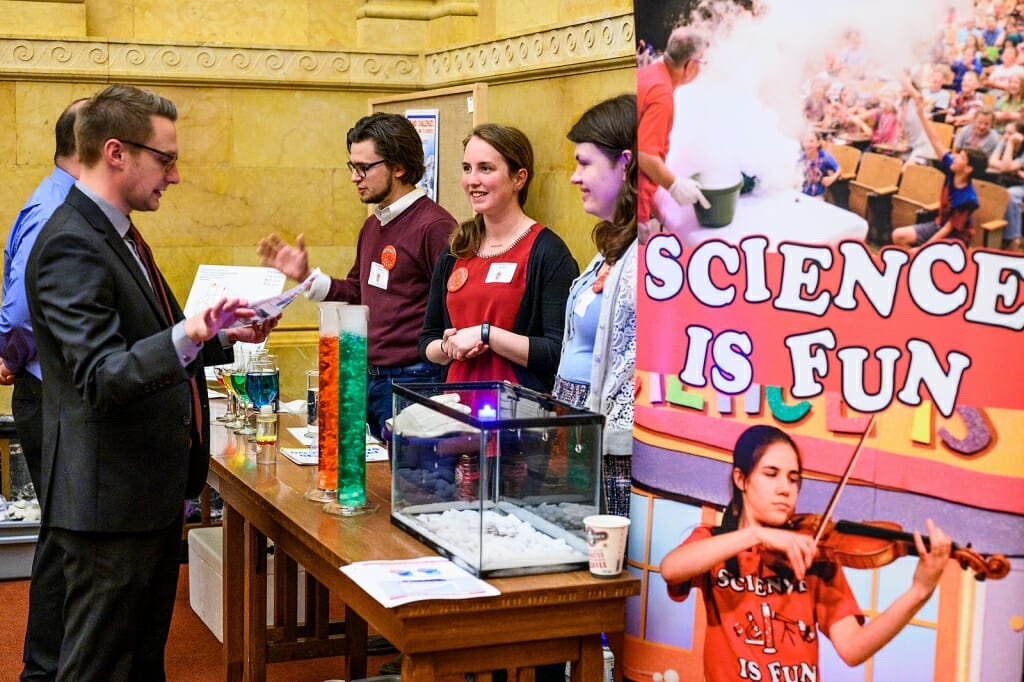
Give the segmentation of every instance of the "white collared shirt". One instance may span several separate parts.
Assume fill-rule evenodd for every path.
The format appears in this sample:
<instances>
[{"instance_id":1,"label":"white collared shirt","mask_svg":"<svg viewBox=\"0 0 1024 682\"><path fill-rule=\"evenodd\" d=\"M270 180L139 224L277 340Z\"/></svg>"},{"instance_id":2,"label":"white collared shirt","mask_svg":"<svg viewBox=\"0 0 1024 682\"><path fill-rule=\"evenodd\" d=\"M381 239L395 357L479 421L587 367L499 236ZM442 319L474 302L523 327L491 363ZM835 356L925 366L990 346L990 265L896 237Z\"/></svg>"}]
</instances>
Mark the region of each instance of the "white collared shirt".
<instances>
[{"instance_id":1,"label":"white collared shirt","mask_svg":"<svg viewBox=\"0 0 1024 682\"><path fill-rule=\"evenodd\" d=\"M416 201L425 195L425 191L419 187L415 187L409 192L385 207L378 206L374 208L374 214L383 227L398 217ZM305 294L306 298L313 301L323 301L329 292L331 284L331 276L315 268L312 274L314 278L309 290Z\"/></svg>"}]
</instances>

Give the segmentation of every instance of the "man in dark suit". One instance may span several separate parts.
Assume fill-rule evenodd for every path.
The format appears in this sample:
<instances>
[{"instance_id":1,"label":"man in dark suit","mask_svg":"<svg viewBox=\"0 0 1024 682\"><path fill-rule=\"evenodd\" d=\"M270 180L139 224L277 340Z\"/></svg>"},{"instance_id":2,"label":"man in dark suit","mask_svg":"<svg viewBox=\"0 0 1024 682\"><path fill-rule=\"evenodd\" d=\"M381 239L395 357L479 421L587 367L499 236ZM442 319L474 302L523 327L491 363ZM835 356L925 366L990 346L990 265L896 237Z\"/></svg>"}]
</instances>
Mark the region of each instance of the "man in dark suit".
<instances>
[{"instance_id":1,"label":"man in dark suit","mask_svg":"<svg viewBox=\"0 0 1024 682\"><path fill-rule=\"evenodd\" d=\"M180 180L177 168L176 107L164 97L130 86L112 85L81 105L74 130L82 169L79 180L40 233L27 266L26 287L43 377L44 436L40 494L44 525L63 553L67 593L64 611L65 626L57 680L165 680L163 660L177 583L184 500L200 493L208 468L209 421L203 366L231 361L231 342L264 340L272 324L232 327L255 313L237 299L224 299L187 320L152 259L152 253L130 219L132 211L157 211L163 191Z\"/></svg>"},{"instance_id":2,"label":"man in dark suit","mask_svg":"<svg viewBox=\"0 0 1024 682\"><path fill-rule=\"evenodd\" d=\"M11 409L30 478L35 489L40 489L43 431L41 370L35 347L24 283L25 267L37 236L54 211L62 204L80 172L73 129L77 108L86 100L76 100L61 113L55 125L54 169L36 188L18 215L10 231L4 253L3 301L0 307L0 385L14 384ZM57 545L51 541L45 528L39 528L33 563L40 565L31 582L23 655L24 666L20 678L21 682L46 682L55 678L63 629L62 613L64 597L62 563Z\"/></svg>"}]
</instances>

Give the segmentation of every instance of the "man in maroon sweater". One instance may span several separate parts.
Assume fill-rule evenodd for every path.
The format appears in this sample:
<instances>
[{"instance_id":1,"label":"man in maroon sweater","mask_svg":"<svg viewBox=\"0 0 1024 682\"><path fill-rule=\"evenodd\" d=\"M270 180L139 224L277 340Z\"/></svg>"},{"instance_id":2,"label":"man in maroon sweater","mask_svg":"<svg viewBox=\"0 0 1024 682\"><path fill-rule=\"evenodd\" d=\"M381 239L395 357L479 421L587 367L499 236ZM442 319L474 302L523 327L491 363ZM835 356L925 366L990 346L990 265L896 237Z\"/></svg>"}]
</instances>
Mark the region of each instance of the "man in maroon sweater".
<instances>
[{"instance_id":1,"label":"man in maroon sweater","mask_svg":"<svg viewBox=\"0 0 1024 682\"><path fill-rule=\"evenodd\" d=\"M356 260L346 278L340 280L310 268L302 234L293 247L274 234L260 241L258 252L264 265L271 266L297 281L303 281L311 274L317 274L307 297L315 301L341 301L369 306L368 349L367 422L375 436L380 437L385 420L392 415L392 383L444 381L444 367L421 361L417 348L418 336L422 327L434 264L456 226L455 218L416 187L425 170L421 137L404 115L377 113L360 119L347 135L351 179L363 203L377 205L362 226L358 239Z\"/></svg>"}]
</instances>

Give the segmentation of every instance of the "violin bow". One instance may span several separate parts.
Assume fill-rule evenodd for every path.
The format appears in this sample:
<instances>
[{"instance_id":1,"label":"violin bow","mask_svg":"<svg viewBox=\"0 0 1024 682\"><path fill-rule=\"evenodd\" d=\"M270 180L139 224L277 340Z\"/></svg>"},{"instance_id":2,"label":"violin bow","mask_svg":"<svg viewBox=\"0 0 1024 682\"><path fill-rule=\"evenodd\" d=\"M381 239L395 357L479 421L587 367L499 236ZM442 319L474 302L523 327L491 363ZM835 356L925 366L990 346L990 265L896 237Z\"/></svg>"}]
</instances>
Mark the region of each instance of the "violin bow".
<instances>
[{"instance_id":1,"label":"violin bow","mask_svg":"<svg viewBox=\"0 0 1024 682\"><path fill-rule=\"evenodd\" d=\"M855 450L841 478L837 487L833 493L823 514L818 528L814 537L815 543L819 542L825 530L837 504L839 497L850 477L853 469L869 434L873 427L876 415L871 413L867 426L860 437Z\"/></svg>"}]
</instances>

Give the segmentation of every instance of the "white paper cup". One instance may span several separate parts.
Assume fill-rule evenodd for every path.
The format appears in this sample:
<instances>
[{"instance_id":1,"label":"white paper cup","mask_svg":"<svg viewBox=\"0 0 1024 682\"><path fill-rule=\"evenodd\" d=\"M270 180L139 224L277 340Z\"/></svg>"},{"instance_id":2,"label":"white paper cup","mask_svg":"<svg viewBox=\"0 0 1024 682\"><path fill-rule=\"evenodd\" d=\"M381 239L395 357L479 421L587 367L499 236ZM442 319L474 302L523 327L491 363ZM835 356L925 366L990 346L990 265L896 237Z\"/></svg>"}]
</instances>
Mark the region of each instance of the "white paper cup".
<instances>
[{"instance_id":1,"label":"white paper cup","mask_svg":"<svg viewBox=\"0 0 1024 682\"><path fill-rule=\"evenodd\" d=\"M587 537L589 565L590 572L593 576L605 578L618 576L623 570L625 552L630 519L614 515L594 515L583 518Z\"/></svg>"}]
</instances>

